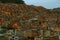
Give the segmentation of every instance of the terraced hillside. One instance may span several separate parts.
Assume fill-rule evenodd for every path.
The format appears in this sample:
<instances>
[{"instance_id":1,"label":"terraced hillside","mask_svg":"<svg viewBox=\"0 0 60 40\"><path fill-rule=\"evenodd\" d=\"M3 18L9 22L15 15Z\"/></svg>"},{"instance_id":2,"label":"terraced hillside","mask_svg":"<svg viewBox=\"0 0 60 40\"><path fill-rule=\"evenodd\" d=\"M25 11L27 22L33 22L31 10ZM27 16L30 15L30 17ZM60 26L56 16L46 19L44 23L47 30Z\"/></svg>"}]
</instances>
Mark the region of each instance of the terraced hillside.
<instances>
[{"instance_id":1,"label":"terraced hillside","mask_svg":"<svg viewBox=\"0 0 60 40\"><path fill-rule=\"evenodd\" d=\"M17 27L23 31L27 31L28 30L36 29L37 31L40 31L40 30L49 30L49 31L53 31L53 32L60 32L59 28L60 29L60 10L58 11L57 10L49 10L41 6L26 5L26 4L9 4L9 3L8 4L2 4L2 3L0 3L0 26L1 26L3 25L6 26L6 28L9 28L9 27L14 27L15 29L17 29ZM33 35L35 37L36 35ZM48 35L46 34L46 35ZM38 35L38 34L37 34ZM39 34L40 35L40 34ZM51 36L51 35L50 36Z\"/></svg>"}]
</instances>

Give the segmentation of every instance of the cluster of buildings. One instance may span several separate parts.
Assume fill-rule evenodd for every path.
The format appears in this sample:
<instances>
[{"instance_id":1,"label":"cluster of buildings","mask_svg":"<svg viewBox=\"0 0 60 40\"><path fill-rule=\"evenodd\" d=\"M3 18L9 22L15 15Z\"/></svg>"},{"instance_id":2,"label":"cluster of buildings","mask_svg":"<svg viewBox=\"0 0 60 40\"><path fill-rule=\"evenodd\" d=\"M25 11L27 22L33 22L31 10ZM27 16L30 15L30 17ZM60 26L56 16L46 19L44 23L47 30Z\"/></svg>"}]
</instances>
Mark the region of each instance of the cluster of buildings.
<instances>
[{"instance_id":1,"label":"cluster of buildings","mask_svg":"<svg viewBox=\"0 0 60 40\"><path fill-rule=\"evenodd\" d=\"M1 40L6 40L4 39L9 40L60 40L60 14L59 13L60 11L58 12L51 10L46 9L40 6L39 7L31 5L32 6L29 6L25 4L21 5L23 4L17 4L19 5L15 4L1 4L0 2L0 34Z\"/></svg>"}]
</instances>

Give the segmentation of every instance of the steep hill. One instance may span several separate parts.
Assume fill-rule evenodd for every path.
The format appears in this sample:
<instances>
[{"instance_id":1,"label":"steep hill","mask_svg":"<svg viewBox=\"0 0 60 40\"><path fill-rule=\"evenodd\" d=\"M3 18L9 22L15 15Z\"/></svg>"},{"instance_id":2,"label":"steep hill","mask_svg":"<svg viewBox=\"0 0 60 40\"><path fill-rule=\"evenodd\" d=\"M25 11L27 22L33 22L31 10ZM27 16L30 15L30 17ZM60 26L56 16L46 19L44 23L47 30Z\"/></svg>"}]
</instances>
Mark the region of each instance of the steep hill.
<instances>
[{"instance_id":1,"label":"steep hill","mask_svg":"<svg viewBox=\"0 0 60 40\"><path fill-rule=\"evenodd\" d=\"M15 24L21 28L22 30L33 29L38 29L38 27L44 28L44 26L43 25L49 24L48 25L48 26L53 27L58 26L58 25L60 22L60 11L49 10L41 6L32 6L24 4L13 4L9 3L11 4L7 3L9 4L4 4L0 3L0 25L4 25L8 27L10 27L7 25L11 25L14 26L14 24ZM49 23L47 23L47 22L48 22ZM46 24L45 24L45 23L46 23Z\"/></svg>"}]
</instances>

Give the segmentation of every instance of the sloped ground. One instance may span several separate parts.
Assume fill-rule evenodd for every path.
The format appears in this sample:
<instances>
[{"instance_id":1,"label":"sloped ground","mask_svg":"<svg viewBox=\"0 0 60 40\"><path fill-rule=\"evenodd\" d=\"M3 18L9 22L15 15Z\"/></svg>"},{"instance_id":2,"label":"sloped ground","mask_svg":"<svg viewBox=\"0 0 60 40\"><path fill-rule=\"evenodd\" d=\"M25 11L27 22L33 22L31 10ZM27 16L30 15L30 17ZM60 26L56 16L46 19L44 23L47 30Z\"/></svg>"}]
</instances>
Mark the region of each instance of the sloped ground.
<instances>
[{"instance_id":1,"label":"sloped ground","mask_svg":"<svg viewBox=\"0 0 60 40\"><path fill-rule=\"evenodd\" d=\"M23 4L4 4L0 3L0 23L1 27L3 25L7 26L5 27L14 26L14 24L17 28L18 27L23 31L32 30L33 29L42 30L40 29L45 30L50 30L51 32L51 30L55 32L59 32L60 30L59 31L60 27L60 9L59 11L55 10L49 10L45 8L40 6L36 6ZM15 25L15 24L16 24L17 25ZM47 29L47 27L48 27L48 28ZM53 29L52 30L52 28L53 28Z\"/></svg>"},{"instance_id":2,"label":"sloped ground","mask_svg":"<svg viewBox=\"0 0 60 40\"><path fill-rule=\"evenodd\" d=\"M41 15L42 17L43 13L42 15L43 12L44 14L45 8L41 7L30 6L23 4L18 4L20 5L14 4L0 4L0 20L3 20L0 22L3 23L7 24L12 22L12 24L15 22L19 24L19 23L23 21L24 22L25 22L34 18L36 18L36 15L37 17ZM3 21L4 22L2 22L2 21Z\"/></svg>"}]
</instances>

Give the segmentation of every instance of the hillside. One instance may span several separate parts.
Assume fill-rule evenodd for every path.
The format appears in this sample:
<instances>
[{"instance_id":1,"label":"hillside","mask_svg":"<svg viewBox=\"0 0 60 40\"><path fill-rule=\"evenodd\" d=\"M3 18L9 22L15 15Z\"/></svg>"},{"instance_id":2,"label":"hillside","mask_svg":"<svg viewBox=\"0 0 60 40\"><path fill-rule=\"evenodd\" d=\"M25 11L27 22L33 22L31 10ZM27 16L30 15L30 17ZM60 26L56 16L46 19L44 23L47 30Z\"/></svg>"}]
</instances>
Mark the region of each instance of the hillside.
<instances>
[{"instance_id":1,"label":"hillside","mask_svg":"<svg viewBox=\"0 0 60 40\"><path fill-rule=\"evenodd\" d=\"M48 21L53 21L53 19L56 23L58 17L59 19L60 17L60 13L59 15L60 11L56 11L52 10L51 11L46 9L46 8L39 6L40 7L36 6L31 6L24 4L0 4L0 20L4 20L2 21L4 22L0 21L0 23L1 23L5 25L6 24L7 26L9 22L10 24L12 22L11 26L13 23L16 23L21 26L27 25L26 21L27 22L28 22L28 27L32 25L29 25L31 23L32 24L31 21L34 20L40 21L38 23L42 21L42 22L45 21L50 20ZM21 25L22 22L23 25ZM29 24L29 22L30 22L30 23ZM34 23L34 25L35 25L35 24ZM37 25L36 24L36 26L37 26Z\"/></svg>"},{"instance_id":2,"label":"hillside","mask_svg":"<svg viewBox=\"0 0 60 40\"><path fill-rule=\"evenodd\" d=\"M60 9L59 11L53 10L49 10L41 6L34 6L23 4L9 4L11 3L6 4L0 3L0 26L4 25L5 26L8 28L9 27L18 27L22 30L20 31L25 31L35 29L38 31L42 29L43 30L50 30L51 32L51 30L55 32L58 32L60 30L57 28L60 28ZM53 28L55 29L52 29Z\"/></svg>"},{"instance_id":3,"label":"hillside","mask_svg":"<svg viewBox=\"0 0 60 40\"><path fill-rule=\"evenodd\" d=\"M36 17L37 16L41 15L39 14L44 15L42 14L41 13L46 10L45 8L41 7L30 6L23 4L18 5L16 4L0 4L0 16L1 14L0 19L3 19L4 21L4 22L8 21L8 23L12 21L15 22L17 22L19 24L20 21L26 21ZM7 23L5 23L5 24L6 24Z\"/></svg>"},{"instance_id":4,"label":"hillside","mask_svg":"<svg viewBox=\"0 0 60 40\"><path fill-rule=\"evenodd\" d=\"M60 7L56 8L52 9L54 10L60 10Z\"/></svg>"}]
</instances>

